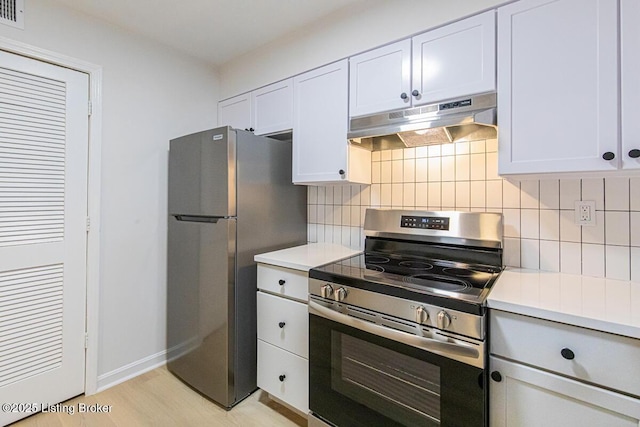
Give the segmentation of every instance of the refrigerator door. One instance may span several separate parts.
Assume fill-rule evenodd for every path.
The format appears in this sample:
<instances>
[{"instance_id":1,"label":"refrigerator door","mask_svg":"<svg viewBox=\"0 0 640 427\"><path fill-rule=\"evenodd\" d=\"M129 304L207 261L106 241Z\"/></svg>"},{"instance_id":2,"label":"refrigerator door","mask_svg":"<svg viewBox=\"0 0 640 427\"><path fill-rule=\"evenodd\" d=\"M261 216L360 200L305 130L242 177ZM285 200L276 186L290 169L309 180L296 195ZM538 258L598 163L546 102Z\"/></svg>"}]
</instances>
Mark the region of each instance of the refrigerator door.
<instances>
[{"instance_id":1,"label":"refrigerator door","mask_svg":"<svg viewBox=\"0 0 640 427\"><path fill-rule=\"evenodd\" d=\"M181 216L182 221L170 214L168 228L168 263L167 328L168 368L173 373L208 397L226 407L231 407L236 400L234 379L235 339L235 318L236 219Z\"/></svg>"},{"instance_id":2,"label":"refrigerator door","mask_svg":"<svg viewBox=\"0 0 640 427\"><path fill-rule=\"evenodd\" d=\"M227 126L215 129L201 132L170 140L168 205L170 214L179 214L197 216L204 216L227 217L236 215L236 133Z\"/></svg>"}]
</instances>

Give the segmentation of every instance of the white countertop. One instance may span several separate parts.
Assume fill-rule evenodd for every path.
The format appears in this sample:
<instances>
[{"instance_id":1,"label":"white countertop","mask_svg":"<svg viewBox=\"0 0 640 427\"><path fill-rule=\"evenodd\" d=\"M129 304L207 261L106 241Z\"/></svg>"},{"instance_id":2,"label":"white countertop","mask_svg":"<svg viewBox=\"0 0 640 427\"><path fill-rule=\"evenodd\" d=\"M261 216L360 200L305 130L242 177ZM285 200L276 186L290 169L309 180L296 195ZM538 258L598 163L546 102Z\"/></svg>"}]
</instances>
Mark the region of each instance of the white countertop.
<instances>
[{"instance_id":1,"label":"white countertop","mask_svg":"<svg viewBox=\"0 0 640 427\"><path fill-rule=\"evenodd\" d=\"M489 308L511 312L587 328L640 339L640 283L534 270L507 268L494 285L487 300Z\"/></svg>"},{"instance_id":2,"label":"white countertop","mask_svg":"<svg viewBox=\"0 0 640 427\"><path fill-rule=\"evenodd\" d=\"M299 270L307 271L314 267L332 262L352 256L362 251L360 251L348 248L337 244L327 243L313 243L304 245L266 253L255 255L254 259L256 262Z\"/></svg>"}]
</instances>

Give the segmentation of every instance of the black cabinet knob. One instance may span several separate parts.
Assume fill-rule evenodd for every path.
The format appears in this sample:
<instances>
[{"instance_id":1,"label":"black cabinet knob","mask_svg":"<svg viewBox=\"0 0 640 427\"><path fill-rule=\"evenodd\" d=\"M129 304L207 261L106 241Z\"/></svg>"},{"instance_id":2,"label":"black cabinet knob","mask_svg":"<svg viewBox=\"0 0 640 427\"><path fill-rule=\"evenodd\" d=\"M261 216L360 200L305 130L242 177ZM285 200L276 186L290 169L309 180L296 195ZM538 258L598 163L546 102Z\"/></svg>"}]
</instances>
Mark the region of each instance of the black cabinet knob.
<instances>
[{"instance_id":1,"label":"black cabinet knob","mask_svg":"<svg viewBox=\"0 0 640 427\"><path fill-rule=\"evenodd\" d=\"M340 175L345 175L345 171L342 169L340 169L339 172Z\"/></svg>"},{"instance_id":2,"label":"black cabinet knob","mask_svg":"<svg viewBox=\"0 0 640 427\"><path fill-rule=\"evenodd\" d=\"M561 353L562 357L568 360L572 360L575 358L575 354L574 353L571 349L567 348L563 348L561 351Z\"/></svg>"},{"instance_id":3,"label":"black cabinet knob","mask_svg":"<svg viewBox=\"0 0 640 427\"><path fill-rule=\"evenodd\" d=\"M280 376L278 377L280 382L283 382L285 379L286 377L283 373L282 375L278 375Z\"/></svg>"},{"instance_id":4,"label":"black cabinet knob","mask_svg":"<svg viewBox=\"0 0 640 427\"><path fill-rule=\"evenodd\" d=\"M283 279L280 279L278 282L280 286L282 286L287 282Z\"/></svg>"},{"instance_id":5,"label":"black cabinet knob","mask_svg":"<svg viewBox=\"0 0 640 427\"><path fill-rule=\"evenodd\" d=\"M412 96L417 97L421 94L420 93L418 90L413 90L412 92Z\"/></svg>"},{"instance_id":6,"label":"black cabinet knob","mask_svg":"<svg viewBox=\"0 0 640 427\"><path fill-rule=\"evenodd\" d=\"M630 157L635 159L640 157L640 149L633 149L628 152L629 157Z\"/></svg>"},{"instance_id":7,"label":"black cabinet knob","mask_svg":"<svg viewBox=\"0 0 640 427\"><path fill-rule=\"evenodd\" d=\"M255 129L251 127L250 129L249 127L249 131L254 132L255 130Z\"/></svg>"},{"instance_id":8,"label":"black cabinet knob","mask_svg":"<svg viewBox=\"0 0 640 427\"><path fill-rule=\"evenodd\" d=\"M500 373L497 371L492 371L490 375L493 380L497 382L501 382L502 381L502 377Z\"/></svg>"},{"instance_id":9,"label":"black cabinet knob","mask_svg":"<svg viewBox=\"0 0 640 427\"><path fill-rule=\"evenodd\" d=\"M285 322L279 322L278 324L279 328L284 328L285 324Z\"/></svg>"},{"instance_id":10,"label":"black cabinet knob","mask_svg":"<svg viewBox=\"0 0 640 427\"><path fill-rule=\"evenodd\" d=\"M615 158L615 154L612 152L605 152L602 156L603 159L609 161L609 160L613 160Z\"/></svg>"},{"instance_id":11,"label":"black cabinet knob","mask_svg":"<svg viewBox=\"0 0 640 427\"><path fill-rule=\"evenodd\" d=\"M404 93L401 93L400 97L402 98L400 99L406 100L408 97L407 93L403 92Z\"/></svg>"}]
</instances>

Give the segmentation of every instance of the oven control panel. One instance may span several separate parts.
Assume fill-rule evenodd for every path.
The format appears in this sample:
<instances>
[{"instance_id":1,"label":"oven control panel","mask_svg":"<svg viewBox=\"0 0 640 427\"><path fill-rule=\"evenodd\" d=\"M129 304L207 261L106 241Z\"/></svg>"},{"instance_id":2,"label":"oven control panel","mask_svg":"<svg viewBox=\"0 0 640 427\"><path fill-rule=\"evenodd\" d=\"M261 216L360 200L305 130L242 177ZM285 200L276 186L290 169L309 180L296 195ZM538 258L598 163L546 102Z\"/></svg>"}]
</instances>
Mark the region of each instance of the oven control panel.
<instances>
[{"instance_id":1,"label":"oven control panel","mask_svg":"<svg viewBox=\"0 0 640 427\"><path fill-rule=\"evenodd\" d=\"M413 216L403 215L401 217L401 222L400 226L404 228L430 229L437 230L449 230L450 218L448 217Z\"/></svg>"}]
</instances>

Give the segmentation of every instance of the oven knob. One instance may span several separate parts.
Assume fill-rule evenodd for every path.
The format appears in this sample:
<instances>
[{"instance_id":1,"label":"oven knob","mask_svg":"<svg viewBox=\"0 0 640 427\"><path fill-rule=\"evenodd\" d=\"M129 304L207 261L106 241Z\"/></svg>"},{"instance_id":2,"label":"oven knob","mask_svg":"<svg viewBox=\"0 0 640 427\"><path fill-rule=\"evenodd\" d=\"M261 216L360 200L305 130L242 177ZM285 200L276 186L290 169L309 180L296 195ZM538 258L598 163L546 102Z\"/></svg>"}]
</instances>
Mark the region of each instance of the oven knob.
<instances>
[{"instance_id":1,"label":"oven knob","mask_svg":"<svg viewBox=\"0 0 640 427\"><path fill-rule=\"evenodd\" d=\"M320 290L321 296L324 298L329 298L332 296L333 292L333 288L331 285L327 284L323 286L322 286Z\"/></svg>"},{"instance_id":2,"label":"oven knob","mask_svg":"<svg viewBox=\"0 0 640 427\"><path fill-rule=\"evenodd\" d=\"M347 295L347 290L342 287L335 290L334 296L334 300L339 302L344 300L345 299Z\"/></svg>"},{"instance_id":3,"label":"oven knob","mask_svg":"<svg viewBox=\"0 0 640 427\"><path fill-rule=\"evenodd\" d=\"M437 316L437 327L440 329L445 329L449 327L451 323L451 319L450 315L446 312L444 311L440 311Z\"/></svg>"},{"instance_id":4,"label":"oven knob","mask_svg":"<svg viewBox=\"0 0 640 427\"><path fill-rule=\"evenodd\" d=\"M417 323L421 323L426 322L429 318L429 314L427 310L422 306L418 306L416 310L416 321Z\"/></svg>"}]
</instances>

